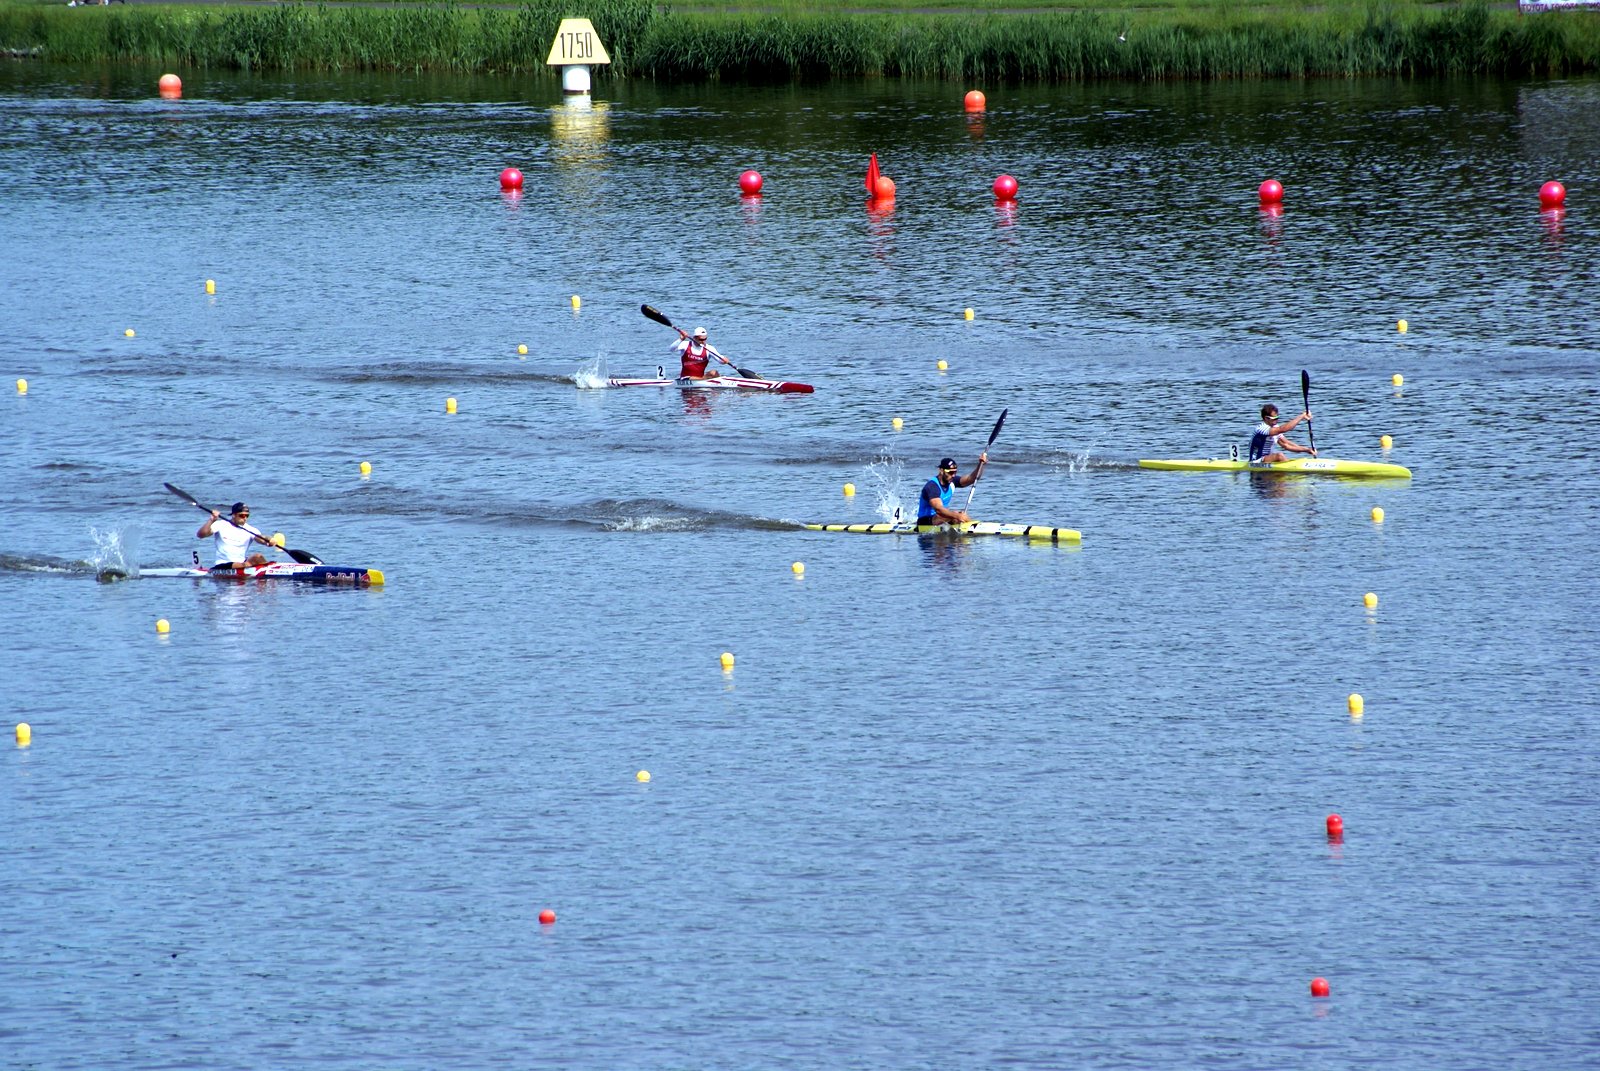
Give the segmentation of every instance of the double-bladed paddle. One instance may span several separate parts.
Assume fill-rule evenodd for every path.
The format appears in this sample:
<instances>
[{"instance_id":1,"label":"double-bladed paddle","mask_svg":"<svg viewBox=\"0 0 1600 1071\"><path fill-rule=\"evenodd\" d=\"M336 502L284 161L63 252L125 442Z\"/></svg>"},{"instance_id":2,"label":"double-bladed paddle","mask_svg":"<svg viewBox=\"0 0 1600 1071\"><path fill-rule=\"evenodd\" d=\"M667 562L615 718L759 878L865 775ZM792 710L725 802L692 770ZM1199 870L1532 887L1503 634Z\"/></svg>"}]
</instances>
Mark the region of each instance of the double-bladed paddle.
<instances>
[{"instance_id":1,"label":"double-bladed paddle","mask_svg":"<svg viewBox=\"0 0 1600 1071\"><path fill-rule=\"evenodd\" d=\"M1309 375L1306 370L1302 370L1301 378L1303 402L1303 412L1309 413ZM1308 416L1307 425L1308 440L1310 448L1315 452L1314 432L1311 421Z\"/></svg>"},{"instance_id":2,"label":"double-bladed paddle","mask_svg":"<svg viewBox=\"0 0 1600 1071\"><path fill-rule=\"evenodd\" d=\"M281 547L268 537L251 532L252 539L281 550L299 564L318 565L323 564L320 559L306 551ZM209 515L214 511L201 503L192 496L169 483L164 483L165 489Z\"/></svg>"},{"instance_id":3,"label":"double-bladed paddle","mask_svg":"<svg viewBox=\"0 0 1600 1071\"><path fill-rule=\"evenodd\" d=\"M758 373L735 365L724 357L713 347L708 343L706 347L709 353L723 363L733 368L744 378L762 380L766 378ZM679 330L667 316L648 304L643 304L640 309L644 316L675 330Z\"/></svg>"},{"instance_id":4,"label":"double-bladed paddle","mask_svg":"<svg viewBox=\"0 0 1600 1071\"><path fill-rule=\"evenodd\" d=\"M1009 410L1007 406L1002 412L993 427L983 452L984 454L997 438L1006 419ZM973 485L969 489L969 496L967 505L969 509L975 492L977 481L975 477Z\"/></svg>"}]
</instances>

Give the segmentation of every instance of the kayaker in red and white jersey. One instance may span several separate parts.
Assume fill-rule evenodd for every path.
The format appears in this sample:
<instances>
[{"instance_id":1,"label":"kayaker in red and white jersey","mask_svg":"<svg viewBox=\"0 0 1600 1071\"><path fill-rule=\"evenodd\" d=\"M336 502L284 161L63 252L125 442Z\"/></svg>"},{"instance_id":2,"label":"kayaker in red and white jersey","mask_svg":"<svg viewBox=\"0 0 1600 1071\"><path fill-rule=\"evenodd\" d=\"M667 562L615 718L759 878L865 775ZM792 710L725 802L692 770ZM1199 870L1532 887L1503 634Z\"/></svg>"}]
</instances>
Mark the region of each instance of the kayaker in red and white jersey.
<instances>
[{"instance_id":1,"label":"kayaker in red and white jersey","mask_svg":"<svg viewBox=\"0 0 1600 1071\"><path fill-rule=\"evenodd\" d=\"M273 541L248 523L250 509L243 501L232 504L230 519L222 519L219 510L212 510L208 519L197 532L197 538L213 538L216 557L212 569L233 569L270 564L270 560L260 553L248 554L252 542L259 542L268 546L277 546Z\"/></svg>"},{"instance_id":2,"label":"kayaker in red and white jersey","mask_svg":"<svg viewBox=\"0 0 1600 1071\"><path fill-rule=\"evenodd\" d=\"M925 484L919 497L917 525L922 527L966 523L972 520L965 511L951 508L952 492L956 487L968 487L976 482L986 464L987 458L986 452L979 455L977 466L973 471L965 476L958 476L959 468L954 459L947 457L941 460L935 477Z\"/></svg>"},{"instance_id":3,"label":"kayaker in red and white jersey","mask_svg":"<svg viewBox=\"0 0 1600 1071\"><path fill-rule=\"evenodd\" d=\"M681 355L680 378L701 379L716 377L719 373L714 369L708 370L709 360L714 357L719 360L726 361L708 342L708 332L706 326L695 327L692 337L679 328L680 340L673 344L673 349Z\"/></svg>"},{"instance_id":4,"label":"kayaker in red and white jersey","mask_svg":"<svg viewBox=\"0 0 1600 1071\"><path fill-rule=\"evenodd\" d=\"M1296 444L1286 438L1286 433L1301 423L1312 420L1309 410L1288 421L1279 423L1279 408L1269 403L1261 408L1261 422L1253 432L1250 445L1248 459L1251 464L1267 464L1287 461L1289 453L1306 453L1317 457L1316 449Z\"/></svg>"}]
</instances>

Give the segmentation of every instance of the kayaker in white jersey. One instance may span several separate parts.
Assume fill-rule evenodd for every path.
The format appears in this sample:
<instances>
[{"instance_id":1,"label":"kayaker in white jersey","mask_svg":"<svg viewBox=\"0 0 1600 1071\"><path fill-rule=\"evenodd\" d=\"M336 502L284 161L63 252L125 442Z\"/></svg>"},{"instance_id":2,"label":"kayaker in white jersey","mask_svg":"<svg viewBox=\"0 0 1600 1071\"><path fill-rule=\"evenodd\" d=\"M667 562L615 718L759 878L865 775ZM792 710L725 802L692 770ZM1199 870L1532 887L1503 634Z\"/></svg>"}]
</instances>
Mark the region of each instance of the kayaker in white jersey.
<instances>
[{"instance_id":1,"label":"kayaker in white jersey","mask_svg":"<svg viewBox=\"0 0 1600 1071\"><path fill-rule=\"evenodd\" d=\"M708 370L708 362L713 356L720 360L727 360L708 343L708 332L706 327L700 326L695 328L692 336L678 328L679 341L673 344L673 349L681 355L680 378L701 379L716 377L719 373L714 369Z\"/></svg>"},{"instance_id":2,"label":"kayaker in white jersey","mask_svg":"<svg viewBox=\"0 0 1600 1071\"><path fill-rule=\"evenodd\" d=\"M250 509L243 501L232 504L230 519L223 519L219 510L212 510L208 519L197 531L197 538L214 538L216 560L212 569L232 569L270 564L269 558L259 553L249 554L249 548L254 541L269 546L277 546L274 542L248 523Z\"/></svg>"},{"instance_id":3,"label":"kayaker in white jersey","mask_svg":"<svg viewBox=\"0 0 1600 1071\"><path fill-rule=\"evenodd\" d=\"M947 457L941 460L935 477L925 484L919 496L917 525L923 527L967 523L972 520L965 511L951 507L952 491L958 487L968 487L976 482L986 464L987 458L986 452L979 455L977 466L973 471L965 476L958 476L959 468L954 459Z\"/></svg>"},{"instance_id":4,"label":"kayaker in white jersey","mask_svg":"<svg viewBox=\"0 0 1600 1071\"><path fill-rule=\"evenodd\" d=\"M1261 408L1261 419L1251 438L1248 460L1253 464L1269 464L1289 460L1288 453L1306 453L1317 457L1316 449L1296 444L1286 438L1286 433L1301 423L1312 420L1312 415L1308 410L1289 421L1279 423L1279 408L1269 403Z\"/></svg>"}]
</instances>

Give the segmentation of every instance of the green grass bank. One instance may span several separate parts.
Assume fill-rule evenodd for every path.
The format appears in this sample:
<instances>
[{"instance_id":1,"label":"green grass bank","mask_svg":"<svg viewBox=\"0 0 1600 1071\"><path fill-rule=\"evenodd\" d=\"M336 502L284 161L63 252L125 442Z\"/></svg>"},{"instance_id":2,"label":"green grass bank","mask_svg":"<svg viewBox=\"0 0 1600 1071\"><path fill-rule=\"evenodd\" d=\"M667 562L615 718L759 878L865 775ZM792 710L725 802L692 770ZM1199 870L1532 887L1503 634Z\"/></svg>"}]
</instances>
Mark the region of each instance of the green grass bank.
<instances>
[{"instance_id":1,"label":"green grass bank","mask_svg":"<svg viewBox=\"0 0 1600 1071\"><path fill-rule=\"evenodd\" d=\"M899 8L890 0L876 10L844 14L796 4L753 10L714 7L678 11L647 0L533 0L515 7L425 3L367 6L297 3L261 5L135 3L83 8L28 0L0 0L0 47L28 61L159 63L176 69L444 71L553 74L543 64L562 16L590 17L615 62L595 71L596 78L637 77L669 82L709 80L756 82L866 76L917 76L977 82L1057 82L1096 79L1191 79L1390 75L1569 75L1600 70L1600 11L1565 11L1526 16L1479 2L1444 6L1404 0L1316 5L1226 4L1210 0L1166 0L1151 6L1008 11L993 0L977 0L962 10Z\"/></svg>"}]
</instances>

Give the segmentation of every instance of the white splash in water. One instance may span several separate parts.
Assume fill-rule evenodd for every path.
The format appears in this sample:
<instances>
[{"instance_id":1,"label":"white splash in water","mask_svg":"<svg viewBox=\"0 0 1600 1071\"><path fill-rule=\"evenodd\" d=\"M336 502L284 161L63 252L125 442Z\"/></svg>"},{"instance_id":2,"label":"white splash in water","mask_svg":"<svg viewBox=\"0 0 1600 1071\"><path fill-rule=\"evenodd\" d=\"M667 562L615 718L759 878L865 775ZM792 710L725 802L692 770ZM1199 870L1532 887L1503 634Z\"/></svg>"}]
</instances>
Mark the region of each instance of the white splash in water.
<instances>
[{"instance_id":1,"label":"white splash in water","mask_svg":"<svg viewBox=\"0 0 1600 1071\"><path fill-rule=\"evenodd\" d=\"M132 532L125 533L115 528L105 533L90 525L88 532L95 545L95 550L89 560L97 575L120 575L137 577L138 573L135 550L135 542Z\"/></svg>"},{"instance_id":2,"label":"white splash in water","mask_svg":"<svg viewBox=\"0 0 1600 1071\"><path fill-rule=\"evenodd\" d=\"M898 459L883 456L867 466L865 475L861 482L868 488L875 497L876 512L883 521L892 523L905 517L906 513L900 487L904 477L904 463Z\"/></svg>"},{"instance_id":3,"label":"white splash in water","mask_svg":"<svg viewBox=\"0 0 1600 1071\"><path fill-rule=\"evenodd\" d=\"M605 358L600 355L585 363L574 375L573 379L579 389L605 389L608 385L608 374Z\"/></svg>"},{"instance_id":4,"label":"white splash in water","mask_svg":"<svg viewBox=\"0 0 1600 1071\"><path fill-rule=\"evenodd\" d=\"M1090 466L1090 451L1086 450L1075 453L1070 452L1066 455L1065 466L1065 471L1070 474L1082 473L1087 471Z\"/></svg>"}]
</instances>

